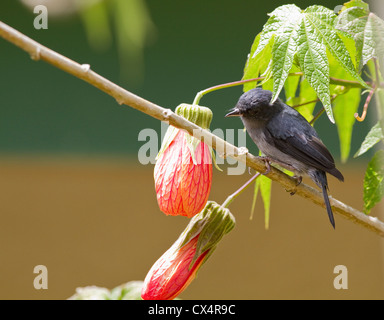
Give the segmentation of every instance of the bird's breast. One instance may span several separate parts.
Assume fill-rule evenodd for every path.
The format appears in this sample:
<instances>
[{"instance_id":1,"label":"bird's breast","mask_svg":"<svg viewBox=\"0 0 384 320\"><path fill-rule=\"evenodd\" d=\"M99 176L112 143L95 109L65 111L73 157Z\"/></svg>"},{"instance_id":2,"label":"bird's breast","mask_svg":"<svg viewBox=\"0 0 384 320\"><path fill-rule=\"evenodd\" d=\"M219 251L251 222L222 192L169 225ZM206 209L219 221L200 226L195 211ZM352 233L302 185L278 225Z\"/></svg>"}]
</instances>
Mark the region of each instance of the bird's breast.
<instances>
[{"instance_id":1,"label":"bird's breast","mask_svg":"<svg viewBox=\"0 0 384 320\"><path fill-rule=\"evenodd\" d=\"M250 122L246 117L243 121L249 135L253 141L264 155L275 161L287 169L295 172L300 174L307 171L307 166L301 162L293 158L289 155L283 152L276 148L274 142L273 143L274 138L270 134L266 132L266 126L251 120Z\"/></svg>"}]
</instances>

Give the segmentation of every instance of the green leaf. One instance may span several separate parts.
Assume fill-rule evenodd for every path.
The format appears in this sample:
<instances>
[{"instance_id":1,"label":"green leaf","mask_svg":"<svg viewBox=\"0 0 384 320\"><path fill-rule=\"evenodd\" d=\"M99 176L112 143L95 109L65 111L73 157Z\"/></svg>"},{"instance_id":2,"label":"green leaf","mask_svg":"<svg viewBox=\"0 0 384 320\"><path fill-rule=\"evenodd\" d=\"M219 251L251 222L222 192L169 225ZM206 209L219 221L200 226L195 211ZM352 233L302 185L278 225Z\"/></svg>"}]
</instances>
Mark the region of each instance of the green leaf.
<instances>
[{"instance_id":1,"label":"green leaf","mask_svg":"<svg viewBox=\"0 0 384 320\"><path fill-rule=\"evenodd\" d=\"M271 59L272 43L266 45L261 53L254 57L254 53L259 46L260 38L260 32L256 37L252 45L251 50L249 55L244 69L243 80L257 78L261 76L267 69ZM243 84L243 91L245 92L252 89L256 87L257 83L253 82Z\"/></svg>"},{"instance_id":2,"label":"green leaf","mask_svg":"<svg viewBox=\"0 0 384 320\"><path fill-rule=\"evenodd\" d=\"M384 150L379 150L374 156L368 165L364 180L364 197L363 195L364 203L364 213L369 214L371 210L382 198L384 194Z\"/></svg>"},{"instance_id":3,"label":"green leaf","mask_svg":"<svg viewBox=\"0 0 384 320\"><path fill-rule=\"evenodd\" d=\"M379 121L375 126L373 126L365 138L361 146L354 156L354 158L358 157L366 152L376 144L382 140L384 140L384 134Z\"/></svg>"},{"instance_id":4,"label":"green leaf","mask_svg":"<svg viewBox=\"0 0 384 320\"><path fill-rule=\"evenodd\" d=\"M116 287L111 290L110 295L110 300L142 300L141 295L141 293L143 285L143 281L131 281Z\"/></svg>"},{"instance_id":5,"label":"green leaf","mask_svg":"<svg viewBox=\"0 0 384 320\"><path fill-rule=\"evenodd\" d=\"M344 8L347 9L353 7L358 7L366 9L368 12L369 8L369 5L363 1L361 0L352 0L344 4Z\"/></svg>"},{"instance_id":6,"label":"green leaf","mask_svg":"<svg viewBox=\"0 0 384 320\"><path fill-rule=\"evenodd\" d=\"M368 11L368 9L359 7L351 7L341 13L338 17L336 23L336 28L350 35L354 38L357 52L356 59L359 70L362 70L363 66L367 64L367 62L373 58L377 58L383 61L384 51L384 21L373 13Z\"/></svg>"},{"instance_id":7,"label":"green leaf","mask_svg":"<svg viewBox=\"0 0 384 320\"><path fill-rule=\"evenodd\" d=\"M260 42L256 50L253 55L254 58L263 51L266 46L270 43L270 41L274 35L279 33L280 30L284 30L285 25L291 25L289 20L290 15L297 17L297 14L301 12L300 8L293 4L284 5L277 8L271 13L269 15L270 17L267 22L264 26L260 38Z\"/></svg>"},{"instance_id":8,"label":"green leaf","mask_svg":"<svg viewBox=\"0 0 384 320\"><path fill-rule=\"evenodd\" d=\"M85 6L85 9L81 10L80 13L85 30L87 38L89 43L92 48L99 51L104 50L108 48L112 41L112 32L110 26L108 7L106 1L99 1L89 6Z\"/></svg>"},{"instance_id":9,"label":"green leaf","mask_svg":"<svg viewBox=\"0 0 384 320\"><path fill-rule=\"evenodd\" d=\"M68 298L68 300L109 300L110 291L106 288L94 286L88 286L86 287L80 287L76 288L76 292L75 294Z\"/></svg>"},{"instance_id":10,"label":"green leaf","mask_svg":"<svg viewBox=\"0 0 384 320\"><path fill-rule=\"evenodd\" d=\"M313 88L311 87L306 79L302 79L300 83L300 91L299 102L296 104L302 104L307 102L314 101L317 99L317 95ZM313 111L315 107L316 103L317 102L313 102L296 108L297 111L305 117L308 122L310 122L313 118Z\"/></svg>"},{"instance_id":11,"label":"green leaf","mask_svg":"<svg viewBox=\"0 0 384 320\"><path fill-rule=\"evenodd\" d=\"M285 82L284 87L286 101L285 101L287 104L292 106L293 99L295 99L298 86L300 82L301 77L299 76L289 76ZM297 65L293 65L289 73L293 73L301 71L300 70Z\"/></svg>"},{"instance_id":12,"label":"green leaf","mask_svg":"<svg viewBox=\"0 0 384 320\"><path fill-rule=\"evenodd\" d=\"M265 222L265 229L269 229L270 206L271 200L271 194L272 180L268 178L263 175L261 175L258 180L258 182L260 186L260 191L263 201L264 208Z\"/></svg>"},{"instance_id":13,"label":"green leaf","mask_svg":"<svg viewBox=\"0 0 384 320\"><path fill-rule=\"evenodd\" d=\"M76 288L76 293L67 300L142 300L141 296L141 292L143 284L143 281L131 281L114 288L111 290L102 287L92 286L82 287Z\"/></svg>"},{"instance_id":14,"label":"green leaf","mask_svg":"<svg viewBox=\"0 0 384 320\"><path fill-rule=\"evenodd\" d=\"M253 54L256 50L259 44L260 38L260 32L255 38L253 43L244 68L242 80L251 79L259 77L260 71L260 62L262 62L259 57L257 57L253 58ZM251 83L245 83L243 86L243 91L245 92L252 89L256 87L257 83L249 82Z\"/></svg>"},{"instance_id":15,"label":"green leaf","mask_svg":"<svg viewBox=\"0 0 384 320\"><path fill-rule=\"evenodd\" d=\"M363 87L367 87L366 83L362 80L360 76L357 72L350 56L349 52L345 46L344 42L335 29L335 25L336 17L333 12L328 9L318 6L312 6L306 9L306 18L311 21L314 29L318 32L318 36L321 37L327 48L332 55L337 60L344 70L348 73L355 79L360 82Z\"/></svg>"},{"instance_id":16,"label":"green leaf","mask_svg":"<svg viewBox=\"0 0 384 320\"><path fill-rule=\"evenodd\" d=\"M300 66L304 73L305 77L311 86L315 90L325 109L330 121L334 123L330 99L329 82L329 66L326 52L326 48L324 45L318 29L314 29L311 19L303 19L303 20L300 26L298 44L298 55Z\"/></svg>"},{"instance_id":17,"label":"green leaf","mask_svg":"<svg viewBox=\"0 0 384 320\"><path fill-rule=\"evenodd\" d=\"M255 184L254 195L251 212L251 219L253 218L253 214L256 203L257 196L260 189L260 193L263 201L264 208L264 211L265 229L269 229L270 206L271 196L271 192L272 180L271 180L263 175L260 175L256 180Z\"/></svg>"},{"instance_id":18,"label":"green leaf","mask_svg":"<svg viewBox=\"0 0 384 320\"><path fill-rule=\"evenodd\" d=\"M306 15L306 19L303 20L303 24L301 34L304 49L302 55L299 44L299 59L301 64L309 63L308 72L306 72L306 67L302 68L310 84L316 91L323 104L329 118L334 123L330 101L329 82L329 63L323 43L331 54L337 61L340 66L350 75L355 79L359 81L362 86L367 86L356 71L347 49L343 41L334 28L335 16L330 10L319 6L311 6L305 10ZM305 56L310 52L310 58Z\"/></svg>"},{"instance_id":19,"label":"green leaf","mask_svg":"<svg viewBox=\"0 0 384 320\"><path fill-rule=\"evenodd\" d=\"M377 117L379 120L380 118L381 126L384 133L384 90L380 86L376 88L375 96ZM383 68L378 68L379 66L375 62L374 60L370 60L367 64L367 68L372 79L378 79L378 83L383 83L384 79L382 75Z\"/></svg>"},{"instance_id":20,"label":"green leaf","mask_svg":"<svg viewBox=\"0 0 384 320\"><path fill-rule=\"evenodd\" d=\"M272 180L263 175L261 175L256 179L255 184L255 186L253 199L250 219L254 218L253 217L253 213L255 208L257 197L259 190L263 201L264 209L265 225L265 229L268 229L269 227L270 208L271 196ZM261 152L259 152L259 155L261 155Z\"/></svg>"},{"instance_id":21,"label":"green leaf","mask_svg":"<svg viewBox=\"0 0 384 320\"><path fill-rule=\"evenodd\" d=\"M301 21L301 10L294 5L286 6L287 10L284 14L289 14L289 19L284 20L284 23L276 34L272 50L272 72L274 80L272 102L273 102L277 99L279 94L282 89L292 67L296 50L297 52L298 26Z\"/></svg>"},{"instance_id":22,"label":"green leaf","mask_svg":"<svg viewBox=\"0 0 384 320\"><path fill-rule=\"evenodd\" d=\"M334 100L333 105L334 105L333 110L337 126L340 143L341 162L345 163L348 159L350 152L352 136L353 126L356 121L354 115L357 111L359 106L361 95L361 89L357 88L351 88L347 93L340 95Z\"/></svg>"},{"instance_id":23,"label":"green leaf","mask_svg":"<svg viewBox=\"0 0 384 320\"><path fill-rule=\"evenodd\" d=\"M341 67L364 87L367 86L357 72L348 51L335 27L336 16L333 11L321 6L312 6L303 11L294 4L280 6L272 12L258 39L257 48L255 42L246 66L247 74L252 73L250 69L255 68L261 68L255 63L250 63L259 59L272 45L271 56L264 56L263 59L270 58L271 62L271 75L273 79L273 94L272 101L276 100L284 86L294 62L298 60L299 66L310 86L315 90L325 109L330 120L334 122L330 99L329 82L329 65L327 57L327 49L335 58ZM259 70L253 74L260 74Z\"/></svg>"},{"instance_id":24,"label":"green leaf","mask_svg":"<svg viewBox=\"0 0 384 320\"><path fill-rule=\"evenodd\" d=\"M273 91L273 79L268 79L268 80L263 82L262 84L262 88L265 90Z\"/></svg>"},{"instance_id":25,"label":"green leaf","mask_svg":"<svg viewBox=\"0 0 384 320\"><path fill-rule=\"evenodd\" d=\"M348 51L354 65L354 68L357 69L356 58L356 48L355 43L352 37L351 38L348 34L342 33L339 34L344 43L345 46ZM330 69L331 75L332 76L336 77L337 76L332 69L334 68L332 67L337 67L336 71L337 73L339 68L338 68L337 64L333 64L335 65L330 65ZM351 77L347 77L351 80L353 80L353 78Z\"/></svg>"},{"instance_id":26,"label":"green leaf","mask_svg":"<svg viewBox=\"0 0 384 320\"><path fill-rule=\"evenodd\" d=\"M356 121L354 115L357 111L361 100L361 88L348 88L338 85L331 85L330 87L331 95L337 95L336 99L333 102L333 111L338 131L340 146L341 161L345 163L348 159L350 152L353 128ZM340 79L349 80L353 80L352 78L345 69L339 68L337 60L329 53L330 71L331 76ZM355 51L353 40L347 38L343 38L346 44L346 47L352 56Z\"/></svg>"}]
</instances>

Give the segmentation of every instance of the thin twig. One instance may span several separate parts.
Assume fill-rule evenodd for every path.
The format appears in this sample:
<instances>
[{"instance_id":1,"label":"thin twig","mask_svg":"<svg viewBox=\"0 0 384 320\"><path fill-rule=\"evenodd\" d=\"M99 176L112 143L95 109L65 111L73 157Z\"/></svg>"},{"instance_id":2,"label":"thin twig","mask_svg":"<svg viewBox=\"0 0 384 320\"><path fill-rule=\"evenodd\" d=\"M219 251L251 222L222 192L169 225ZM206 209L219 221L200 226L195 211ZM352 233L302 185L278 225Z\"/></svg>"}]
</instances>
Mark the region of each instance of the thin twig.
<instances>
[{"instance_id":1,"label":"thin twig","mask_svg":"<svg viewBox=\"0 0 384 320\"><path fill-rule=\"evenodd\" d=\"M296 108L309 104L316 103L320 101L320 99L315 99L317 100L308 101L300 104L294 105L291 107L295 109Z\"/></svg>"},{"instance_id":2,"label":"thin twig","mask_svg":"<svg viewBox=\"0 0 384 320\"><path fill-rule=\"evenodd\" d=\"M379 72L380 74L378 63L376 58L373 58L374 63L375 67L375 72L376 80L375 84L377 88L380 84L380 77Z\"/></svg>"},{"instance_id":3,"label":"thin twig","mask_svg":"<svg viewBox=\"0 0 384 320\"><path fill-rule=\"evenodd\" d=\"M265 79L264 75L257 78L247 79L217 85L210 87L198 92L195 97L193 103L194 105L198 105L201 99L205 94L221 89L242 85L246 83L260 81ZM339 78L330 77L330 83L337 85L342 85L346 87L355 88L364 88L358 81L338 79ZM302 72L295 72L293 73L289 73L289 76L302 76L305 74ZM312 102L307 102L302 105L311 103ZM369 86L370 84L368 81L367 83ZM301 106L299 105L294 107ZM314 102L316 101L311 101Z\"/></svg>"},{"instance_id":4,"label":"thin twig","mask_svg":"<svg viewBox=\"0 0 384 320\"><path fill-rule=\"evenodd\" d=\"M309 123L312 125L324 112L325 111L324 107L319 110L319 111L313 118ZM331 101L331 102L339 95L335 94L333 96L332 94Z\"/></svg>"},{"instance_id":5,"label":"thin twig","mask_svg":"<svg viewBox=\"0 0 384 320\"><path fill-rule=\"evenodd\" d=\"M352 88L360 88L364 89L367 88L363 86L359 83L361 82L351 80L337 79L339 78L330 77L330 84L337 85L339 85ZM367 82L365 83L369 86L373 86L371 82Z\"/></svg>"},{"instance_id":6,"label":"thin twig","mask_svg":"<svg viewBox=\"0 0 384 320\"><path fill-rule=\"evenodd\" d=\"M365 120L367 113L369 104L371 100L376 89L376 87L374 84L373 87L370 91L368 96L366 100L363 108L363 112L361 116L361 118L358 113L355 113L354 116L359 122L361 122Z\"/></svg>"},{"instance_id":7,"label":"thin twig","mask_svg":"<svg viewBox=\"0 0 384 320\"><path fill-rule=\"evenodd\" d=\"M226 208L232 203L234 199L244 191L251 183L252 182L262 174L259 172L258 172L243 185L236 191L234 193L227 197L223 204L221 206L225 208Z\"/></svg>"},{"instance_id":8,"label":"thin twig","mask_svg":"<svg viewBox=\"0 0 384 320\"><path fill-rule=\"evenodd\" d=\"M216 149L219 154L225 154L243 163L257 171L262 172L266 171L265 161L249 153L245 152L206 130L178 115L169 109L165 109L130 92L115 84L91 70L90 66L86 64L81 65L58 53L45 47L14 29L0 21L0 36L27 52L35 60L42 60L49 63L54 66L87 82L113 97L120 104L124 104L143 112L159 120L168 122L172 126L183 129L196 138L200 140L204 139L204 142ZM321 192L303 183L296 187L296 180L272 166L270 171L266 176L282 185L287 190L296 190L296 195L300 196L307 199L320 206L324 207L324 200ZM376 218L368 216L361 212L337 200L330 197L330 201L333 208L334 212L384 237L384 223ZM227 150L233 150L230 155Z\"/></svg>"},{"instance_id":9,"label":"thin twig","mask_svg":"<svg viewBox=\"0 0 384 320\"><path fill-rule=\"evenodd\" d=\"M376 103L377 117L380 119L382 119L383 111L383 103L382 98L383 100L382 93L380 90L376 90L376 97L375 101ZM380 85L381 83L379 66L376 58L374 58L375 71L376 79L376 87Z\"/></svg>"},{"instance_id":10,"label":"thin twig","mask_svg":"<svg viewBox=\"0 0 384 320\"><path fill-rule=\"evenodd\" d=\"M365 120L370 102L374 94L377 90L376 90L381 84L380 80L379 71L377 60L376 58L373 58L373 60L375 68L375 80L373 84L372 85L372 89L371 89L367 98L364 105L363 110L361 117L357 113L353 114L357 121L361 122ZM376 102L379 103L381 102Z\"/></svg>"},{"instance_id":11,"label":"thin twig","mask_svg":"<svg viewBox=\"0 0 384 320\"><path fill-rule=\"evenodd\" d=\"M256 78L250 79L236 81L218 85L205 89L197 93L193 102L193 105L198 105L201 99L205 94L221 89L237 86L241 85L246 83L259 81L264 79L264 77L260 77Z\"/></svg>"}]
</instances>

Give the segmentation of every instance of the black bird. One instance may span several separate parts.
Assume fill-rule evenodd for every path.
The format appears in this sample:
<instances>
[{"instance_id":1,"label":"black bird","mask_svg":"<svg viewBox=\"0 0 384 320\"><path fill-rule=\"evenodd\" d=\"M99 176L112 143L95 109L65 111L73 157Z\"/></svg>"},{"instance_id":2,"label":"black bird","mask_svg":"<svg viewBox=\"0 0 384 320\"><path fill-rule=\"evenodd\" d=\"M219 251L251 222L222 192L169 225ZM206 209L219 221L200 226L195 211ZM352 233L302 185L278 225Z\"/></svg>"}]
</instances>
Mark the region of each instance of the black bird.
<instances>
[{"instance_id":1,"label":"black bird","mask_svg":"<svg viewBox=\"0 0 384 320\"><path fill-rule=\"evenodd\" d=\"M243 123L251 138L266 157L265 159L269 161L274 162L295 173L298 177L298 185L301 181L301 175L305 174L309 176L322 190L326 207L331 224L335 229L335 223L327 192L328 186L326 172L332 175L344 182L344 177L338 169L336 169L334 159L326 147L319 138L317 133L314 129L299 112L284 103L279 98L271 105L272 92L260 88L256 88L248 91L241 96L237 104L225 117L240 116Z\"/></svg>"}]
</instances>

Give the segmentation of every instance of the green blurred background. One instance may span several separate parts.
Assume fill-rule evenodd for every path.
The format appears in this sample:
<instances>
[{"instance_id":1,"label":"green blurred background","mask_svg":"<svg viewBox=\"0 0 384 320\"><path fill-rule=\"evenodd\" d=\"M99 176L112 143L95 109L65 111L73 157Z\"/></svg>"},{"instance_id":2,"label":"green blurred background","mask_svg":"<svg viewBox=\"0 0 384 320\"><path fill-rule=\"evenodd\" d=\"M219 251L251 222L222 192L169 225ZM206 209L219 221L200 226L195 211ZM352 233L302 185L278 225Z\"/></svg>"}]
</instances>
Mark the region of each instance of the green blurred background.
<instances>
[{"instance_id":1,"label":"green blurred background","mask_svg":"<svg viewBox=\"0 0 384 320\"><path fill-rule=\"evenodd\" d=\"M140 165L136 154L144 142L138 140L138 134L144 127L160 131L160 122L126 106L119 106L115 100L86 83L43 62L35 62L23 51L0 39L0 204L0 299L65 299L74 293L77 286L95 285L111 288L131 280L142 280L153 263L173 242L189 221L182 217L168 218L158 210L153 184L153 165ZM92 69L113 82L161 106L174 109L181 102L191 103L197 92L213 85L239 80L252 42L273 9L292 1L210 0L181 1L161 0L111 0L106 2L75 0L28 1L2 0L0 4L0 19L40 43L80 63L90 64ZM336 215L336 231L331 229L324 209L297 197L291 197L279 185L273 184L270 230L264 230L263 205L258 201L254 220L249 221L252 193L250 189L230 206L238 222L236 229L227 236L193 283L180 297L186 299L314 299L384 298L383 241L377 236ZM346 178L345 184L330 178L331 195L359 209L362 205L362 184L367 158L339 165ZM215 92L203 97L201 104L210 107L215 114L211 128L241 128L241 122L224 119L225 112L235 104L241 92L241 86ZM210 199L220 202L248 179L247 173L242 176L231 176L215 171ZM322 139L338 160L339 147L336 127L323 116L315 125ZM33 8L38 3L48 5L49 22L47 31L33 28ZM341 264L347 266L349 273L349 289L340 291L333 288L333 267ZM49 274L48 290L36 290L33 286L33 267L40 264L47 265ZM372 118L354 126L352 154L357 150L370 127ZM301 9L316 3L333 9L339 1L294 1ZM247 146L253 154L258 151L248 140ZM372 214L380 215L378 206Z\"/></svg>"}]
</instances>

